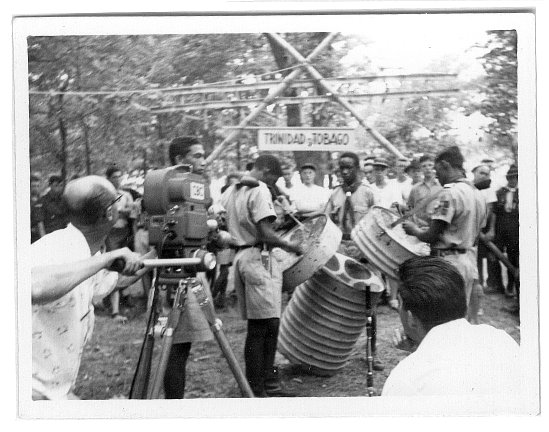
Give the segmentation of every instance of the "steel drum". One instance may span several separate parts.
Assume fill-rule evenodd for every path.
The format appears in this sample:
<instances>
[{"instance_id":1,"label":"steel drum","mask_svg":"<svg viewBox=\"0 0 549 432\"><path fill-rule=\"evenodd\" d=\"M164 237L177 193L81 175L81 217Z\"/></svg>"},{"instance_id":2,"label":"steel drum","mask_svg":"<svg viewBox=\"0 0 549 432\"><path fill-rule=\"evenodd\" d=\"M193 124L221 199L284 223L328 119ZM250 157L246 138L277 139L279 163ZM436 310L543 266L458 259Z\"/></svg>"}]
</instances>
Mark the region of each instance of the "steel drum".
<instances>
[{"instance_id":1,"label":"steel drum","mask_svg":"<svg viewBox=\"0 0 549 432\"><path fill-rule=\"evenodd\" d=\"M336 252L326 265L305 282L297 287L282 316L277 350L290 361L317 375L326 376L333 375L343 368L351 355L355 344L366 325L366 305L365 292L367 285L376 284L383 286L383 282L365 266L357 261Z\"/></svg>"},{"instance_id":2,"label":"steel drum","mask_svg":"<svg viewBox=\"0 0 549 432\"><path fill-rule=\"evenodd\" d=\"M283 272L283 289L289 291L307 280L316 272L326 264L335 254L341 240L342 234L338 227L328 218L324 215L320 215L302 221L302 225L297 225L282 236L285 240L298 241L303 245L305 252L299 259Z\"/></svg>"},{"instance_id":3,"label":"steel drum","mask_svg":"<svg viewBox=\"0 0 549 432\"><path fill-rule=\"evenodd\" d=\"M430 251L429 245L418 240L416 237L407 235L403 230L402 225L398 225L394 228L390 228L390 224L399 218L397 214L389 210L375 205L359 222L351 232L351 237L369 262L379 270L391 278L398 278L396 271L401 263L412 257L423 255L428 255Z\"/></svg>"}]
</instances>

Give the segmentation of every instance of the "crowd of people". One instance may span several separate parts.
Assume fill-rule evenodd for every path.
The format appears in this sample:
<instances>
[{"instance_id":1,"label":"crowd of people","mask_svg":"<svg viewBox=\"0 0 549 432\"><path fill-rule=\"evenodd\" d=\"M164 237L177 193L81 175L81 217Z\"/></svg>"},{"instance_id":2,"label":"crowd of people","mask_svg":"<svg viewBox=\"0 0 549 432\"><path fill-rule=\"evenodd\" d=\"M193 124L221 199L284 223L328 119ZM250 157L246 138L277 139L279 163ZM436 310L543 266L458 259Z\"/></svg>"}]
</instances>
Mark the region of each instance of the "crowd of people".
<instances>
[{"instance_id":1,"label":"crowd of people","mask_svg":"<svg viewBox=\"0 0 549 432\"><path fill-rule=\"evenodd\" d=\"M281 234L300 220L320 215L328 216L343 233L338 252L360 261L385 280L385 286L371 286L374 370L383 370L385 366L376 349L377 307L382 301L399 312L404 329L399 345L405 340L414 352L391 372L382 395L445 394L482 394L507 388L500 382L506 369L518 361L518 345L504 332L479 324L484 293L501 293L516 299L511 312L518 313L520 286L516 271L510 271L502 278L503 267L489 245L495 245L517 270L519 266L518 217L518 168L512 164L507 173L507 185L496 190L489 184L494 161L483 160L467 176L462 155L458 147L449 147L436 155L423 154L417 159L398 158L394 163L383 157L367 157L362 162L355 152L343 152L337 157L337 184L331 189L319 185L320 168L310 161L297 166L300 182L293 182L294 167L283 166L275 155L262 154L242 172L228 173L219 199L208 211L231 236L231 247L216 251L219 266L211 275L199 274L207 293L217 308L225 308L229 294L234 294L247 328L244 352L245 374L255 397L293 396L281 386L275 359L282 307L282 265L271 252L276 246L299 256L306 252L301 244L286 240ZM123 170L115 164L107 168L104 177L88 176L70 181L65 187L60 176L51 175L47 192L41 191L41 178L31 175L31 223L33 330L33 399L72 399L83 348L93 329L94 306L99 298L108 298L113 318L123 325L127 319L120 311L125 287L150 276L142 266L143 259L154 256L155 252L147 243L147 227L140 217L141 194L122 185ZM405 232L430 245L431 255L403 262L398 277L383 274L366 260L350 235L357 224L376 205L407 218L402 224ZM165 398L184 398L186 365L192 344L213 338L209 326L193 296L189 295L177 327L163 383ZM178 137L170 143L169 158L172 165L186 164L197 175L205 174L205 150L196 137ZM476 371L492 370L470 391L472 382L481 378L451 361L438 357L452 339L461 342L452 349L462 349L476 359ZM503 357L497 368L483 364L492 354ZM124 267L113 272L113 261L123 257ZM145 293L150 287L150 281L143 283ZM489 345L480 349L482 340ZM410 379L412 369L417 377Z\"/></svg>"}]
</instances>

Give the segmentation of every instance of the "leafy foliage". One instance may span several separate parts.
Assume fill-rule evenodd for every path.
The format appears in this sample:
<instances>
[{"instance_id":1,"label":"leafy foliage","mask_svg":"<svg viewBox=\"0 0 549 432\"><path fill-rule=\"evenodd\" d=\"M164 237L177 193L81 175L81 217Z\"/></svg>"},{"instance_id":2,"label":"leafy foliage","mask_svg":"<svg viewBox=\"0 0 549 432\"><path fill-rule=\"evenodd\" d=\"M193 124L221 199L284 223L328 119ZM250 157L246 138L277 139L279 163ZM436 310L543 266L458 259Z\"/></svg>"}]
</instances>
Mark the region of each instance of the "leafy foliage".
<instances>
[{"instance_id":1,"label":"leafy foliage","mask_svg":"<svg viewBox=\"0 0 549 432\"><path fill-rule=\"evenodd\" d=\"M511 151L516 158L518 149L516 139L518 120L517 87L517 30L496 30L487 32L489 37L485 47L487 51L481 58L484 69L487 75L485 82L481 90L485 96L479 106L481 113L494 120L486 129L494 138L494 143Z\"/></svg>"}]
</instances>

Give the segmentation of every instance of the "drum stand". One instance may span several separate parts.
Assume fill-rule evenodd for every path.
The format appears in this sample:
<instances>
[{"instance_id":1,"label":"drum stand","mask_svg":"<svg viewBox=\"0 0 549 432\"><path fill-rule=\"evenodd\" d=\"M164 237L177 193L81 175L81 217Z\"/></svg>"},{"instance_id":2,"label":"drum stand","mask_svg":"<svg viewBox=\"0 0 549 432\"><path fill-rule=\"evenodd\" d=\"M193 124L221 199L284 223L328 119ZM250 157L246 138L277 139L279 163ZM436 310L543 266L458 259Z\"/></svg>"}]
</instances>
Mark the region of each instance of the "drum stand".
<instances>
[{"instance_id":1,"label":"drum stand","mask_svg":"<svg viewBox=\"0 0 549 432\"><path fill-rule=\"evenodd\" d=\"M145 260L144 264L148 267L166 267L154 281L153 288L149 294L148 306L149 316L145 335L130 392L130 399L158 399L160 394L173 342L173 335L185 306L185 302L189 291L195 295L196 299L233 374L241 391L243 397L255 397L230 346L222 328L222 322L216 317L214 309L200 280L191 273L181 274L180 268L186 266L194 266L198 264L195 258L180 258L178 259L167 259ZM161 335L162 341L162 347L159 362L150 386L149 380L150 376L155 336L154 328L158 319L160 306L160 292L164 292L169 295L173 292L173 303L169 313L166 326Z\"/></svg>"},{"instance_id":2,"label":"drum stand","mask_svg":"<svg viewBox=\"0 0 549 432\"><path fill-rule=\"evenodd\" d=\"M372 346L373 326L373 315L371 297L371 293L370 286L367 284L365 293L366 307L366 350L367 372L367 393L369 397L375 396L374 382L373 373L373 350Z\"/></svg>"}]
</instances>

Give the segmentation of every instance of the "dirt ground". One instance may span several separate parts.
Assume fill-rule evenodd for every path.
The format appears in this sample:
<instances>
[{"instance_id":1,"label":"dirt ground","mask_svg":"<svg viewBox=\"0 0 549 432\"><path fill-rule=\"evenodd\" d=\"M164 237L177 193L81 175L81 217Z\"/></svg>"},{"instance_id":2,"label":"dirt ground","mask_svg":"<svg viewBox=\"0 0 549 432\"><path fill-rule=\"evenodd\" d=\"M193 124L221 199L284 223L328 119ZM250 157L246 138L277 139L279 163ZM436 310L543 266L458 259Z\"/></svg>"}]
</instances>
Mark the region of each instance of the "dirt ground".
<instances>
[{"instance_id":1,"label":"dirt ground","mask_svg":"<svg viewBox=\"0 0 549 432\"><path fill-rule=\"evenodd\" d=\"M83 399L98 399L127 398L142 343L146 322L144 302L138 302L138 306L124 310L130 321L124 325L114 323L106 311L96 308L96 321L93 336L85 348L76 387L76 394ZM276 359L284 386L301 397L316 397L367 396L366 390L365 331L356 343L354 351L344 369L333 377L320 377L304 373L278 353ZM187 364L187 381L185 398L236 398L241 397L235 380L215 340L194 344ZM392 347L391 338L393 330L400 327L399 313L382 304L378 309L378 357L385 365L384 372L374 372L374 386L379 395L389 373L408 353ZM482 301L484 313L480 318L481 322L504 330L520 343L519 317L504 310L512 301L499 294L485 295ZM227 337L240 365L244 368L243 351L247 323L241 319L236 304L217 312ZM155 361L160 349L160 343L158 340L155 347Z\"/></svg>"}]
</instances>

